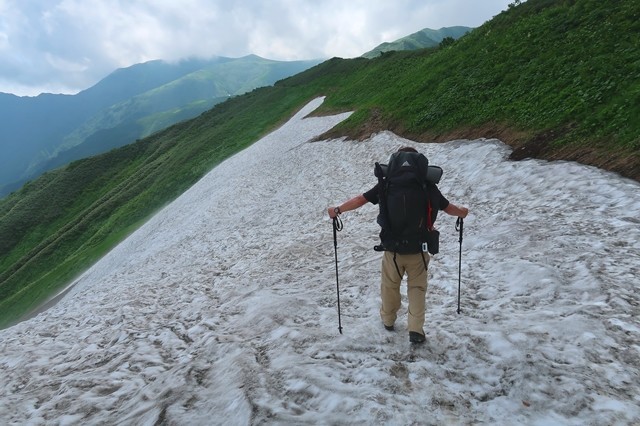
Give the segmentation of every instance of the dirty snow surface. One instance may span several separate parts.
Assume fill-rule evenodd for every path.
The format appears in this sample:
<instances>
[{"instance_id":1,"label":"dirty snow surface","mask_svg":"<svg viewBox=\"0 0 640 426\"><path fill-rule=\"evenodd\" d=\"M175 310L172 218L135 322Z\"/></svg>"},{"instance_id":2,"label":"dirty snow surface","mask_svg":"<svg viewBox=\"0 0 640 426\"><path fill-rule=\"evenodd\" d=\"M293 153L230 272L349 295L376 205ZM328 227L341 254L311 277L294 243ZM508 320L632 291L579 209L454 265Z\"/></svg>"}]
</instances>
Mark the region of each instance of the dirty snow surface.
<instances>
[{"instance_id":1,"label":"dirty snow surface","mask_svg":"<svg viewBox=\"0 0 640 426\"><path fill-rule=\"evenodd\" d=\"M317 98L281 128L224 162L85 273L59 303L32 319L0 332L0 424L248 425L261 424L430 424L623 425L640 423L640 219L640 185L613 174L569 162L508 161L509 148L496 140L453 141L442 144L417 144L385 131L360 142L341 140L309 142L348 116L303 118L323 101ZM462 244L461 314L457 314L459 242L453 217L441 214L437 223L441 234L440 252L430 263L425 345L411 346L406 328L406 286L395 333L384 330L379 318L379 254L371 249L377 242L376 205L343 214L344 230L337 234L342 333L338 332L337 292L332 226L325 209L374 186L373 165L404 145L415 146L445 170L440 189L452 202L470 207Z\"/></svg>"}]
</instances>

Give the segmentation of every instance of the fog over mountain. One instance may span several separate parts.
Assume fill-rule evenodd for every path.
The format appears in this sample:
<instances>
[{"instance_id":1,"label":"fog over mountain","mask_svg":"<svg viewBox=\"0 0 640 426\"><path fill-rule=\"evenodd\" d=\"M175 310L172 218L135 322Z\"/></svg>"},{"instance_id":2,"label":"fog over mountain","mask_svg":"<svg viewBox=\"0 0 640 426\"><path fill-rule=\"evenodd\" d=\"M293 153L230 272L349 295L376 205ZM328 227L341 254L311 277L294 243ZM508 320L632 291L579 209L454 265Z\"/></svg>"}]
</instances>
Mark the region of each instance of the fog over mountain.
<instances>
[{"instance_id":1,"label":"fog over mountain","mask_svg":"<svg viewBox=\"0 0 640 426\"><path fill-rule=\"evenodd\" d=\"M58 93L73 94L94 85L115 69L122 68L160 58L174 62L190 57L210 58L214 56L241 57L251 54L282 61L338 57L356 57L382 43L392 41L426 27L431 28L459 25L476 27L506 9L511 0L447 0L404 0L391 2L378 0L326 1L248 0L239 1L219 0L192 0L180 2L160 2L153 0L132 0L121 2L98 0L51 0L40 2L17 0L2 0L0 7L0 92L33 96L42 93Z\"/></svg>"},{"instance_id":2,"label":"fog over mountain","mask_svg":"<svg viewBox=\"0 0 640 426\"><path fill-rule=\"evenodd\" d=\"M190 59L173 63L156 60L116 70L97 84L75 95L60 95L46 94L35 97L18 97L0 92L0 197L20 188L27 180L32 180L47 171L81 158L102 153L135 141L180 121L194 117L232 96L240 95L256 88L271 85L279 80L303 71L319 63L321 59L302 61L275 61L250 55L240 58Z\"/></svg>"}]
</instances>

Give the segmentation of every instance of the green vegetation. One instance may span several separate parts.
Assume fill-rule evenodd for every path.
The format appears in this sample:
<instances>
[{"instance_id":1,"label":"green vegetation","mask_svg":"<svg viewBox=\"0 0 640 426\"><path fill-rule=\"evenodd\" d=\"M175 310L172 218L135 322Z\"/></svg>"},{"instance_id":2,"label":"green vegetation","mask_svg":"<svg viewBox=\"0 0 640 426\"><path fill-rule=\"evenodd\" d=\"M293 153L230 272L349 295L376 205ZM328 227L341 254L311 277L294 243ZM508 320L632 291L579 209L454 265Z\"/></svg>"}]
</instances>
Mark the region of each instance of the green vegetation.
<instances>
[{"instance_id":1,"label":"green vegetation","mask_svg":"<svg viewBox=\"0 0 640 426\"><path fill-rule=\"evenodd\" d=\"M333 59L265 88L225 101L195 119L181 123L135 143L98 156L79 161L46 174L0 202L0 326L7 325L51 296L164 205L171 201L221 161L262 137L314 96L327 95L322 112L357 111L333 132L357 137L386 127L407 136L424 139L463 130L471 135L487 136L485 128L509 129L527 137L518 143L539 143L545 134L548 153L557 153L568 147L604 153L609 161L620 159L628 166L619 171L640 180L640 66L640 6L637 1L559 0L531 0L513 7L461 39L427 50L388 52L375 59Z\"/></svg>"},{"instance_id":2,"label":"green vegetation","mask_svg":"<svg viewBox=\"0 0 640 426\"><path fill-rule=\"evenodd\" d=\"M182 123L138 142L101 155L74 162L63 168L47 173L0 202L0 325L6 325L33 309L63 287L160 208L178 196L219 162L249 145L275 126L311 97L303 91L285 91L272 88L256 89L243 97L231 99L194 120Z\"/></svg>"},{"instance_id":3,"label":"green vegetation","mask_svg":"<svg viewBox=\"0 0 640 426\"><path fill-rule=\"evenodd\" d=\"M384 52L394 51L411 50L435 47L444 41L446 44L459 38L473 29L469 27L455 26L457 27L447 27L436 30L427 28L392 42L386 42L381 44L372 50L362 55L362 57L372 59L378 57Z\"/></svg>"},{"instance_id":4,"label":"green vegetation","mask_svg":"<svg viewBox=\"0 0 640 426\"><path fill-rule=\"evenodd\" d=\"M183 120L193 118L230 97L243 94L255 88L271 85L281 79L295 74L317 64L320 60L300 61L275 61L250 55L237 59L218 57L207 60L192 59L173 64L155 60L116 71L92 87L76 95L45 95L32 98L20 98L10 95L0 94L0 116L3 120L0 129L0 140L12 141L7 145L0 145L0 197L7 195L28 180L36 178L46 171L65 165L74 160L103 153L135 141Z\"/></svg>"},{"instance_id":5,"label":"green vegetation","mask_svg":"<svg viewBox=\"0 0 640 426\"><path fill-rule=\"evenodd\" d=\"M640 110L640 3L633 1L616 1L606 5L595 0L565 1L533 0L512 8L452 44L436 50L388 53L366 64L351 64L357 70L336 84L336 93L330 96L324 108L339 107L350 108L375 107L379 109L388 126L409 135L438 135L462 128L473 128L493 123L534 134L553 128L563 136L554 143L601 143L635 150L639 149L640 120L636 120ZM330 68L332 63L324 63L324 67ZM309 74L303 73L293 79Z\"/></svg>"}]
</instances>

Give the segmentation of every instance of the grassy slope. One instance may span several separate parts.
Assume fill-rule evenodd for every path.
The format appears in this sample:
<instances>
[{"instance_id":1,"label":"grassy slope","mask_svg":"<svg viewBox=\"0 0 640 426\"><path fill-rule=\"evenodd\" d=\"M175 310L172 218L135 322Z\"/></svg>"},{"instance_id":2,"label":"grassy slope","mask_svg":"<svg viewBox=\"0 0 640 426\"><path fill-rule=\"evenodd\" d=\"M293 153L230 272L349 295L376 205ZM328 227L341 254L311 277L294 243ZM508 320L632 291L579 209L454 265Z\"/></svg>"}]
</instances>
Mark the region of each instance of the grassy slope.
<instances>
[{"instance_id":1,"label":"grassy slope","mask_svg":"<svg viewBox=\"0 0 640 426\"><path fill-rule=\"evenodd\" d=\"M39 115L48 111L47 119L31 120L31 138L26 137L33 142L45 138L49 144L47 149L41 149L38 158L34 157L32 144L24 144L20 170L12 175L3 173L4 169L0 166L0 175L6 176L0 185L0 198L21 186L28 178L33 179L44 172L81 158L106 152L110 149L123 146L183 120L193 118L229 97L245 93L255 88L273 84L277 80L304 70L317 63L317 60L301 61L275 61L251 55L236 59L222 58L208 60L194 60L172 65L159 61L154 61L125 69L118 70L95 86L75 96L66 96L67 104L54 95L52 101L61 107L56 109L53 104ZM44 107L36 103L29 109L29 100L19 104L22 113L13 114L20 118L18 125L24 120L25 111ZM69 123L61 127L60 112L68 110L70 114L62 114ZM0 105L4 112L9 113L11 109L7 101ZM60 127L60 132L44 131L42 123L50 123L45 126L49 130ZM17 154L13 152L11 165L17 161ZM33 126L33 122L41 124Z\"/></svg>"},{"instance_id":2,"label":"grassy slope","mask_svg":"<svg viewBox=\"0 0 640 426\"><path fill-rule=\"evenodd\" d=\"M164 204L170 202L220 161L255 141L315 95L328 95L322 111L358 111L334 132L359 137L387 127L409 136L426 139L463 132L471 136L495 136L495 132L518 135L514 143L545 156L573 147L571 152L601 150L610 158L623 157L638 166L640 125L637 119L640 102L639 9L637 1L616 1L605 4L595 0L531 0L501 15L450 46L438 49L384 54L379 59L333 59L271 87L257 90L225 102L197 118L177 125L134 144L51 172L0 202L0 327L33 308L107 251Z\"/></svg>"},{"instance_id":3,"label":"grassy slope","mask_svg":"<svg viewBox=\"0 0 640 426\"><path fill-rule=\"evenodd\" d=\"M332 97L329 104L348 106L366 104L378 107L378 115L384 119L381 124L413 137L434 138L467 128L472 134L482 127L516 129L525 135L522 144L548 131L554 134L550 149L563 144L587 143L603 145L608 152L612 147L637 153L639 146L640 121L634 118L640 115L640 28L640 5L634 1L616 1L606 5L596 0L566 1L533 0L525 3L502 14L449 47L428 55L423 53L396 53L382 58L377 65L371 64L367 80L350 80L347 90L340 90L340 98Z\"/></svg>"},{"instance_id":4,"label":"grassy slope","mask_svg":"<svg viewBox=\"0 0 640 426\"><path fill-rule=\"evenodd\" d=\"M102 255L154 212L183 192L216 164L253 142L311 97L303 91L286 91L273 88L264 88L228 101L198 118L172 127L149 138L105 154L72 163L68 166L46 174L0 203L0 301L0 325L4 325L34 308Z\"/></svg>"},{"instance_id":5,"label":"grassy slope","mask_svg":"<svg viewBox=\"0 0 640 426\"><path fill-rule=\"evenodd\" d=\"M424 29L415 33L411 34L393 42L386 42L381 44L372 50L360 56L371 59L380 56L381 52L411 50L438 46L443 39L447 37L457 39L473 29L469 27L465 27L459 26L453 27L442 28L438 30L428 29Z\"/></svg>"}]
</instances>

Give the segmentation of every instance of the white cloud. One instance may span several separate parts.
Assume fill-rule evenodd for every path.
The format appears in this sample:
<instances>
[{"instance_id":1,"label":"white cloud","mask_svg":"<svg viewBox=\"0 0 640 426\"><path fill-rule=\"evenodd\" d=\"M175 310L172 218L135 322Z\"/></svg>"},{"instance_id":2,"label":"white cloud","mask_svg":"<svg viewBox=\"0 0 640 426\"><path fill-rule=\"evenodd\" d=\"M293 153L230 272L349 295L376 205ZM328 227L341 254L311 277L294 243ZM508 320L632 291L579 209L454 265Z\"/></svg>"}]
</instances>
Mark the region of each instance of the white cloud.
<instances>
[{"instance_id":1,"label":"white cloud","mask_svg":"<svg viewBox=\"0 0 640 426\"><path fill-rule=\"evenodd\" d=\"M69 87L76 91L87 88L117 68L155 59L174 60L191 56L209 57L214 55L238 57L253 53L271 59L292 60L328 57L356 57L385 41L391 41L422 29L456 25L477 26L506 8L509 0L377 0L326 0L321 2L314 0L235 0L52 0L45 2L34 0L0 0L0 50L4 59L0 64L0 91L8 91L12 87Z\"/></svg>"},{"instance_id":2,"label":"white cloud","mask_svg":"<svg viewBox=\"0 0 640 426\"><path fill-rule=\"evenodd\" d=\"M7 50L9 47L9 36L5 33L0 33L0 51Z\"/></svg>"},{"instance_id":3,"label":"white cloud","mask_svg":"<svg viewBox=\"0 0 640 426\"><path fill-rule=\"evenodd\" d=\"M89 68L88 63L89 62L87 58L83 60L76 62L69 61L51 54L47 52L45 55L46 61L50 64L52 68L61 72L74 73L80 73L85 71Z\"/></svg>"}]
</instances>

